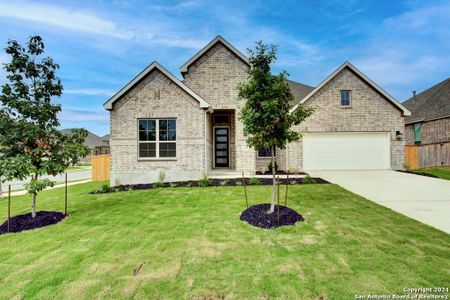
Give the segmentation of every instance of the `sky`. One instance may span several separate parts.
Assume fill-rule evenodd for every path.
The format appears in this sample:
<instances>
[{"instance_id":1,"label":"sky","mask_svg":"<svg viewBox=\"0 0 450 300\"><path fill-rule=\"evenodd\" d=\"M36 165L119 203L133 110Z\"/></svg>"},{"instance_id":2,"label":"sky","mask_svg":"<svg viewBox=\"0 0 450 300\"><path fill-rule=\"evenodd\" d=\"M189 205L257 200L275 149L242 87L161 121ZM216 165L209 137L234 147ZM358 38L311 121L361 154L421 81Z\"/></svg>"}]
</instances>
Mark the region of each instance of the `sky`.
<instances>
[{"instance_id":1,"label":"sky","mask_svg":"<svg viewBox=\"0 0 450 300\"><path fill-rule=\"evenodd\" d=\"M287 70L291 80L316 86L347 59L400 102L410 98L413 90L420 92L445 79L450 77L450 1L409 0L405 1L386 0L370 1L365 0L249 1L218 0L156 1L97 0L81 1L50 0L44 1L0 0L0 48L5 48L8 40L16 40L24 44L30 35L40 35L44 38L46 55L51 56L61 66L58 75L64 84L64 95L54 101L62 105L62 111L59 116L62 128L83 127L99 135L109 134L109 113L101 105L155 59L181 80L179 68L205 45L219 34L246 55L248 48L253 48L256 41L278 45L278 59L272 68L276 72ZM0 64L10 60L3 50L0 54ZM6 82L6 72L0 70L0 85Z\"/></svg>"}]
</instances>

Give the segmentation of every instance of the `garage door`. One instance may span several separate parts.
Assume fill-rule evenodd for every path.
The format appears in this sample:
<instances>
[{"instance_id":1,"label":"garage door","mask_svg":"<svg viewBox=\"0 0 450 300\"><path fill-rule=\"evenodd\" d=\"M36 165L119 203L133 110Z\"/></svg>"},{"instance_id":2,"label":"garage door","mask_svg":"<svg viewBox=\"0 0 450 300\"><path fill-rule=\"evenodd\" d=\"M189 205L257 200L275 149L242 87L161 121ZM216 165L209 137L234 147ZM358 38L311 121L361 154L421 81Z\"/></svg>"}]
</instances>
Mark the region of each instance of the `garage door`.
<instances>
[{"instance_id":1,"label":"garage door","mask_svg":"<svg viewBox=\"0 0 450 300\"><path fill-rule=\"evenodd\" d=\"M390 169L390 142L389 133L371 132L364 133L346 132L338 133L308 133L303 136L303 166L305 170L363 170Z\"/></svg>"}]
</instances>

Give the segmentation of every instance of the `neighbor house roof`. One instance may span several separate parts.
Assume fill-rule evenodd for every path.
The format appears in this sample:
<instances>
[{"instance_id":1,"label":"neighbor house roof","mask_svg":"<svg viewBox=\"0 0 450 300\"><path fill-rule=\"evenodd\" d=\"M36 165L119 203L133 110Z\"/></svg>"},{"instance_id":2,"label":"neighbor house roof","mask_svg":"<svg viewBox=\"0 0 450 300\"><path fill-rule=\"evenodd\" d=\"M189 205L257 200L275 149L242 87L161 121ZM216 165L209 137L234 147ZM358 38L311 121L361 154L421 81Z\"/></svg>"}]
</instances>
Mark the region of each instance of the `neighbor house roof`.
<instances>
[{"instance_id":1,"label":"neighbor house roof","mask_svg":"<svg viewBox=\"0 0 450 300\"><path fill-rule=\"evenodd\" d=\"M339 67L333 72L323 81L315 88L298 103L305 103L309 99L327 83L332 79L345 68L349 69L355 73L374 89L382 95L395 106L402 111L404 116L410 116L411 114L409 110L401 104L369 78L355 67L350 62L346 61ZM295 110L298 104L291 109Z\"/></svg>"},{"instance_id":2,"label":"neighbor house roof","mask_svg":"<svg viewBox=\"0 0 450 300\"><path fill-rule=\"evenodd\" d=\"M103 140L97 135L93 133L88 131L88 135L85 140L84 145L91 149L95 148L95 147L103 145ZM66 135L71 135L74 129L72 128L68 129L62 129L61 132Z\"/></svg>"},{"instance_id":3,"label":"neighbor house roof","mask_svg":"<svg viewBox=\"0 0 450 300\"><path fill-rule=\"evenodd\" d=\"M405 124L432 120L446 117L450 117L450 78L447 79L418 94L401 103L411 111L411 115L405 119Z\"/></svg>"},{"instance_id":4,"label":"neighbor house roof","mask_svg":"<svg viewBox=\"0 0 450 300\"><path fill-rule=\"evenodd\" d=\"M183 83L179 80L171 73L159 64L158 62L154 61L133 79L124 87L117 93L113 96L106 102L104 103L103 107L108 110L112 109L114 103L118 100L132 88L148 75L151 72L155 69L157 69L171 80L196 100L199 102L201 108L208 108L210 105L198 95L189 88Z\"/></svg>"},{"instance_id":5,"label":"neighbor house roof","mask_svg":"<svg viewBox=\"0 0 450 300\"><path fill-rule=\"evenodd\" d=\"M287 82L293 95L295 99L294 104L297 104L313 90L314 90L314 87L297 82L291 80L287 80Z\"/></svg>"},{"instance_id":6,"label":"neighbor house roof","mask_svg":"<svg viewBox=\"0 0 450 300\"><path fill-rule=\"evenodd\" d=\"M209 43L197 53L180 68L180 71L183 75L188 72L188 67L194 63L196 61L205 53L217 43L219 42L223 44L225 46L238 57L247 64L249 64L249 62L248 58L232 45L222 37L219 35Z\"/></svg>"}]
</instances>

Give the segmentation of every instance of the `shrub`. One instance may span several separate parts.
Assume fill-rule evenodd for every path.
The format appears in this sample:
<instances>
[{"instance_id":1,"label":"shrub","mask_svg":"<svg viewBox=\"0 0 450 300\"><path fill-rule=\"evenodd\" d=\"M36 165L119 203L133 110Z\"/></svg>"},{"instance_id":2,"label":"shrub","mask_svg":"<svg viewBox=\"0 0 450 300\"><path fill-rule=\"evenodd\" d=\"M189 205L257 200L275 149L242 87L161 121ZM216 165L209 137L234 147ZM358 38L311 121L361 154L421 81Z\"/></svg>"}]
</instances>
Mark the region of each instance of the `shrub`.
<instances>
[{"instance_id":1,"label":"shrub","mask_svg":"<svg viewBox=\"0 0 450 300\"><path fill-rule=\"evenodd\" d=\"M229 182L229 180L227 179L223 179L225 180L220 181L220 185L222 186L226 186Z\"/></svg>"},{"instance_id":2,"label":"shrub","mask_svg":"<svg viewBox=\"0 0 450 300\"><path fill-rule=\"evenodd\" d=\"M177 187L177 184L175 183L170 183L170 187L175 188L173 187Z\"/></svg>"},{"instance_id":3,"label":"shrub","mask_svg":"<svg viewBox=\"0 0 450 300\"><path fill-rule=\"evenodd\" d=\"M102 191L102 192L106 193L114 191L113 187L112 189L108 184L103 184L101 189Z\"/></svg>"},{"instance_id":4,"label":"shrub","mask_svg":"<svg viewBox=\"0 0 450 300\"><path fill-rule=\"evenodd\" d=\"M308 175L304 178L303 183L306 184L314 184L318 182L313 178L310 176Z\"/></svg>"},{"instance_id":5,"label":"shrub","mask_svg":"<svg viewBox=\"0 0 450 300\"><path fill-rule=\"evenodd\" d=\"M239 180L235 181L235 183L237 186L241 186L242 184L243 183Z\"/></svg>"},{"instance_id":6,"label":"shrub","mask_svg":"<svg viewBox=\"0 0 450 300\"><path fill-rule=\"evenodd\" d=\"M159 172L158 179L159 182L163 183L166 177L166 174L164 170L160 170Z\"/></svg>"},{"instance_id":7,"label":"shrub","mask_svg":"<svg viewBox=\"0 0 450 300\"><path fill-rule=\"evenodd\" d=\"M249 180L249 185L258 185L260 184L260 180L259 179L255 177L251 177Z\"/></svg>"},{"instance_id":8,"label":"shrub","mask_svg":"<svg viewBox=\"0 0 450 300\"><path fill-rule=\"evenodd\" d=\"M268 169L271 174L272 172L272 161L271 161L268 166ZM278 168L277 161L274 161L275 171L276 173L278 170Z\"/></svg>"},{"instance_id":9,"label":"shrub","mask_svg":"<svg viewBox=\"0 0 450 300\"><path fill-rule=\"evenodd\" d=\"M296 180L293 180L289 182L291 183L289 184L294 185L298 183Z\"/></svg>"},{"instance_id":10,"label":"shrub","mask_svg":"<svg viewBox=\"0 0 450 300\"><path fill-rule=\"evenodd\" d=\"M155 188L162 188L164 185L164 183L160 181L156 182L153 184L154 189Z\"/></svg>"},{"instance_id":11,"label":"shrub","mask_svg":"<svg viewBox=\"0 0 450 300\"><path fill-rule=\"evenodd\" d=\"M206 176L208 175L203 175L203 176L199 181L199 183L198 183L200 187L206 187L211 185L211 180Z\"/></svg>"}]
</instances>

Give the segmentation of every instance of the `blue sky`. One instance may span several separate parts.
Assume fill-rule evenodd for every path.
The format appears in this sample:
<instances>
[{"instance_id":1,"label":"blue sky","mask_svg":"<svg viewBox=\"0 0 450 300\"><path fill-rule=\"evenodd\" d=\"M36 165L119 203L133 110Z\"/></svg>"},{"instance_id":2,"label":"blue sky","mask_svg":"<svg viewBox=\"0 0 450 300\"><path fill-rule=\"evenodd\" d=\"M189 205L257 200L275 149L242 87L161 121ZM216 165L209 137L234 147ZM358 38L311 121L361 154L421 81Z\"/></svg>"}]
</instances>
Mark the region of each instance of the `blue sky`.
<instances>
[{"instance_id":1,"label":"blue sky","mask_svg":"<svg viewBox=\"0 0 450 300\"><path fill-rule=\"evenodd\" d=\"M61 66L59 75L63 81L65 92L61 98L54 100L62 104L63 110L60 116L62 127L84 127L101 136L109 132L109 113L101 108L104 102L155 59L181 79L178 68L219 33L244 53L258 40L279 45L279 58L274 67L274 71L287 70L291 75L290 79L315 86L347 59L401 102L410 97L412 90L421 91L450 76L450 1L374 1L352 0L296 1L218 1L197 0L179 1L102 1L98 0L82 1L6 1L0 0L0 41L4 47L8 39L15 39L23 43L31 35L40 34L46 43L46 53L54 58ZM0 70L0 83L5 82L5 73ZM1 52L0 62L8 61L8 57Z\"/></svg>"}]
</instances>

